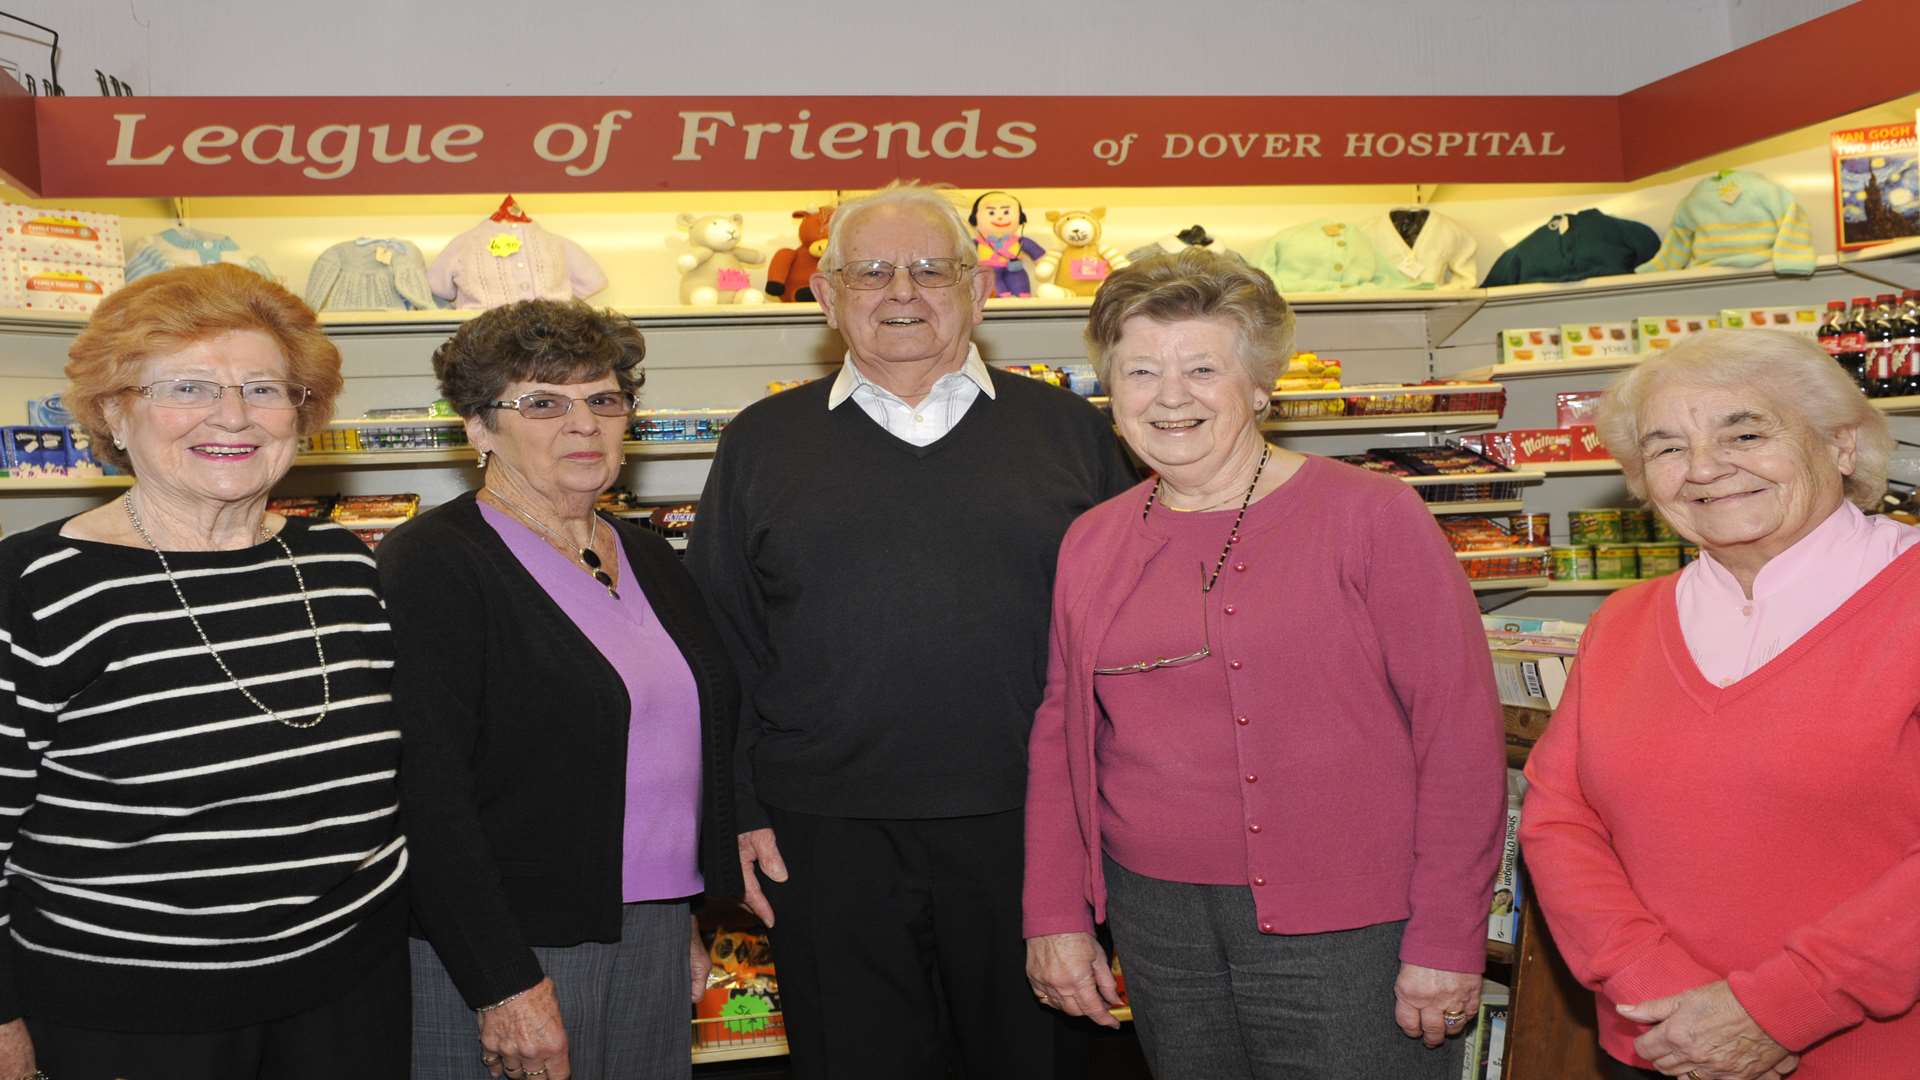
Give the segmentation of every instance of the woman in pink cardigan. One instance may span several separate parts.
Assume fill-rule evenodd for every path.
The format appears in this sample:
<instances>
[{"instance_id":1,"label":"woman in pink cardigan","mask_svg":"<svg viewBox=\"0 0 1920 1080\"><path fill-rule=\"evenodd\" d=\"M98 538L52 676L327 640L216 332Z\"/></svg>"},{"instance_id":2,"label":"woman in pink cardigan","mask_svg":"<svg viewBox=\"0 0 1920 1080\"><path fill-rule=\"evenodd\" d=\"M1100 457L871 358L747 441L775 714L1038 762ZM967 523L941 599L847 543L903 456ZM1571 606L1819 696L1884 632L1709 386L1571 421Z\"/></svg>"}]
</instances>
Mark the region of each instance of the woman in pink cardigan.
<instances>
[{"instance_id":1,"label":"woman in pink cardigan","mask_svg":"<svg viewBox=\"0 0 1920 1080\"><path fill-rule=\"evenodd\" d=\"M1115 986L1093 928L1106 919L1125 969L1142 1047L1158 1080L1289 1077L1322 1080L1419 1080L1448 1072L1440 1044L1477 1008L1490 891L1503 831L1502 736L1487 647L1468 585L1429 510L1402 481L1267 445L1258 428L1277 369L1291 350L1293 315L1269 279L1238 259L1193 248L1116 271L1096 296L1086 334L1122 436L1157 477L1087 512L1071 528L1060 550L1048 686L1031 734L1024 917L1030 983L1041 1002L1110 1025Z\"/></svg>"},{"instance_id":2,"label":"woman in pink cardigan","mask_svg":"<svg viewBox=\"0 0 1920 1080\"><path fill-rule=\"evenodd\" d=\"M1615 1075L1751 1080L1794 1072L1796 1080L1889 1080L1920 1075L1920 741L1920 670L1912 651L1920 632L1920 530L1860 512L1881 500L1892 443L1886 423L1821 349L1806 339L1771 331L1719 331L1696 337L1631 371L1605 397L1598 426L1630 485L1703 553L1681 572L1614 594L1591 620L1560 708L1532 756L1520 844L1556 939L1573 972L1599 994L1600 1041Z\"/></svg>"}]
</instances>

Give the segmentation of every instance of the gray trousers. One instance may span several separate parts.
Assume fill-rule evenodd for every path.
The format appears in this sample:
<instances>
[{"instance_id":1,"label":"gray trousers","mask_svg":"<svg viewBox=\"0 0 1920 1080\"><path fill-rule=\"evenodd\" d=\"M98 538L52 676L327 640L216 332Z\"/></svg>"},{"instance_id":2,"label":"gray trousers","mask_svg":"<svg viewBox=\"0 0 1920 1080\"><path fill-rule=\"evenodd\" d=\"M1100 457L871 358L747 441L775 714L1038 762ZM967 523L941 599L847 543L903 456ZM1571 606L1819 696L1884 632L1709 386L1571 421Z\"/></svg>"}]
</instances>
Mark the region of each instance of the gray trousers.
<instances>
[{"instance_id":1,"label":"gray trousers","mask_svg":"<svg viewBox=\"0 0 1920 1080\"><path fill-rule=\"evenodd\" d=\"M1431 1049L1402 1033L1393 1018L1403 921L1315 935L1264 935L1259 933L1251 891L1247 886L1198 885L1164 881L1133 873L1107 857L1108 919L1132 1004L1139 1041L1156 1080L1441 1080L1459 1069L1457 1056L1446 1047Z\"/></svg>"},{"instance_id":2,"label":"gray trousers","mask_svg":"<svg viewBox=\"0 0 1920 1080\"><path fill-rule=\"evenodd\" d=\"M691 1076L691 1022L688 903L650 902L624 905L621 941L609 944L591 943L561 948L535 946L533 950L545 974L553 980L568 1041L572 1075L577 1080L657 1080ZM410 938L414 1015L413 1080L486 1080L476 1015L460 996L430 944Z\"/></svg>"}]
</instances>

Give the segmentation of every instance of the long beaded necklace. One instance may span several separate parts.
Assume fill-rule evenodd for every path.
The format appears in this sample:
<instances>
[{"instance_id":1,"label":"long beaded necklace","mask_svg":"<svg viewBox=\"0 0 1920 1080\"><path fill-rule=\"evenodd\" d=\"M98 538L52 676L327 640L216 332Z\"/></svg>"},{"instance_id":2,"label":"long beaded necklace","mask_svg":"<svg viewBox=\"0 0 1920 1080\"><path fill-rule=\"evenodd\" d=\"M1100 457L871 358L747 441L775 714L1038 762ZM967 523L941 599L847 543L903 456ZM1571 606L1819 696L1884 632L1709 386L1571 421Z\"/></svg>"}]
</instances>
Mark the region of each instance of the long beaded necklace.
<instances>
[{"instance_id":1,"label":"long beaded necklace","mask_svg":"<svg viewBox=\"0 0 1920 1080\"><path fill-rule=\"evenodd\" d=\"M619 599L612 577L603 567L603 561L590 545L598 534L599 518L597 512L590 517L588 546L576 548L549 528L538 518L504 497L491 487L484 489L487 497L523 521L537 528L553 546L569 556L607 590L611 597Z\"/></svg>"},{"instance_id":2,"label":"long beaded necklace","mask_svg":"<svg viewBox=\"0 0 1920 1080\"><path fill-rule=\"evenodd\" d=\"M274 720L290 728L303 729L314 727L323 721L329 712L331 703L330 681L323 643L303 574L291 550L282 537L271 532L263 519L260 525L262 539L271 539L281 548L293 572L312 635L322 683L323 699L319 713L306 721L289 720L268 706L252 693L232 671L213 644L185 597L164 553L144 527L134 504L133 493L130 489L123 497L122 502L133 529L159 559L165 575L189 621L219 668L237 690L253 705Z\"/></svg>"},{"instance_id":3,"label":"long beaded necklace","mask_svg":"<svg viewBox=\"0 0 1920 1080\"><path fill-rule=\"evenodd\" d=\"M1264 444L1261 456L1230 531L1229 536L1206 584L1203 588L1203 595L1209 593L1217 581L1229 554L1239 538L1239 530L1270 454L1272 444ZM1162 480L1156 476L1155 484L1149 492L1142 514L1144 522L1159 494Z\"/></svg>"}]
</instances>

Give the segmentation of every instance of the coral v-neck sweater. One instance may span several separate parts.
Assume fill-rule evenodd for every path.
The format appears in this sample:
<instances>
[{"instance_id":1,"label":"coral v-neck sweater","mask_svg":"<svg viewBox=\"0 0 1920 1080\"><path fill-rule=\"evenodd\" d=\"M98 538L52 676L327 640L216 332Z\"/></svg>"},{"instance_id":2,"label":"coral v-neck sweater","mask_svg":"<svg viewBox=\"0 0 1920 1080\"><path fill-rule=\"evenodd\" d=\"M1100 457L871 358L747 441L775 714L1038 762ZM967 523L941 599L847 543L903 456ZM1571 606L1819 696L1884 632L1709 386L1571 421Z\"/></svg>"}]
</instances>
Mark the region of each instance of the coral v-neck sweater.
<instances>
[{"instance_id":1,"label":"coral v-neck sweater","mask_svg":"<svg viewBox=\"0 0 1920 1080\"><path fill-rule=\"evenodd\" d=\"M1558 945L1576 976L1599 992L1600 1043L1614 1057L1637 1064L1631 1044L1646 1028L1620 1018L1613 1006L1658 998L1724 979L1761 1028L1803 1058L1796 1080L1911 1077L1920 1056L1920 818L1920 668L1911 651L1920 634L1920 549L1910 549L1784 652L1728 687L1715 686L1699 673L1682 638L1670 576L1615 594L1590 623L1559 711L1532 755L1520 844Z\"/></svg>"}]
</instances>

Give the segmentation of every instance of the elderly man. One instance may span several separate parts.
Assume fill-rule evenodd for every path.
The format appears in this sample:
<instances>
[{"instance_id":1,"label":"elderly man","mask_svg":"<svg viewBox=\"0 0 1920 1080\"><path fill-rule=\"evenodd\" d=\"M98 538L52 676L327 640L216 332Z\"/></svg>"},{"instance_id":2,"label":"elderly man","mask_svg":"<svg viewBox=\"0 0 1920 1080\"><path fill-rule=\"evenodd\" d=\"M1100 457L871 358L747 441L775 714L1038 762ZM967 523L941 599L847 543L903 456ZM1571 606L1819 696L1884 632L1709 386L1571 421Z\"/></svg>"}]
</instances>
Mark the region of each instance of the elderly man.
<instances>
[{"instance_id":1,"label":"elderly man","mask_svg":"<svg viewBox=\"0 0 1920 1080\"><path fill-rule=\"evenodd\" d=\"M1024 976L1020 894L1027 734L1043 690L1048 651L1049 599L1058 545L1072 519L1136 479L1104 417L1063 390L987 368L969 339L990 289L967 229L952 206L930 189L899 185L842 205L814 291L848 349L838 377L779 394L749 407L727 428L706 487L688 555L741 669L745 701L736 769L740 851L749 905L772 928L795 1077L840 1080L949 1075L1010 1080L1053 1076L1055 1022L1035 1000Z\"/></svg>"}]
</instances>

